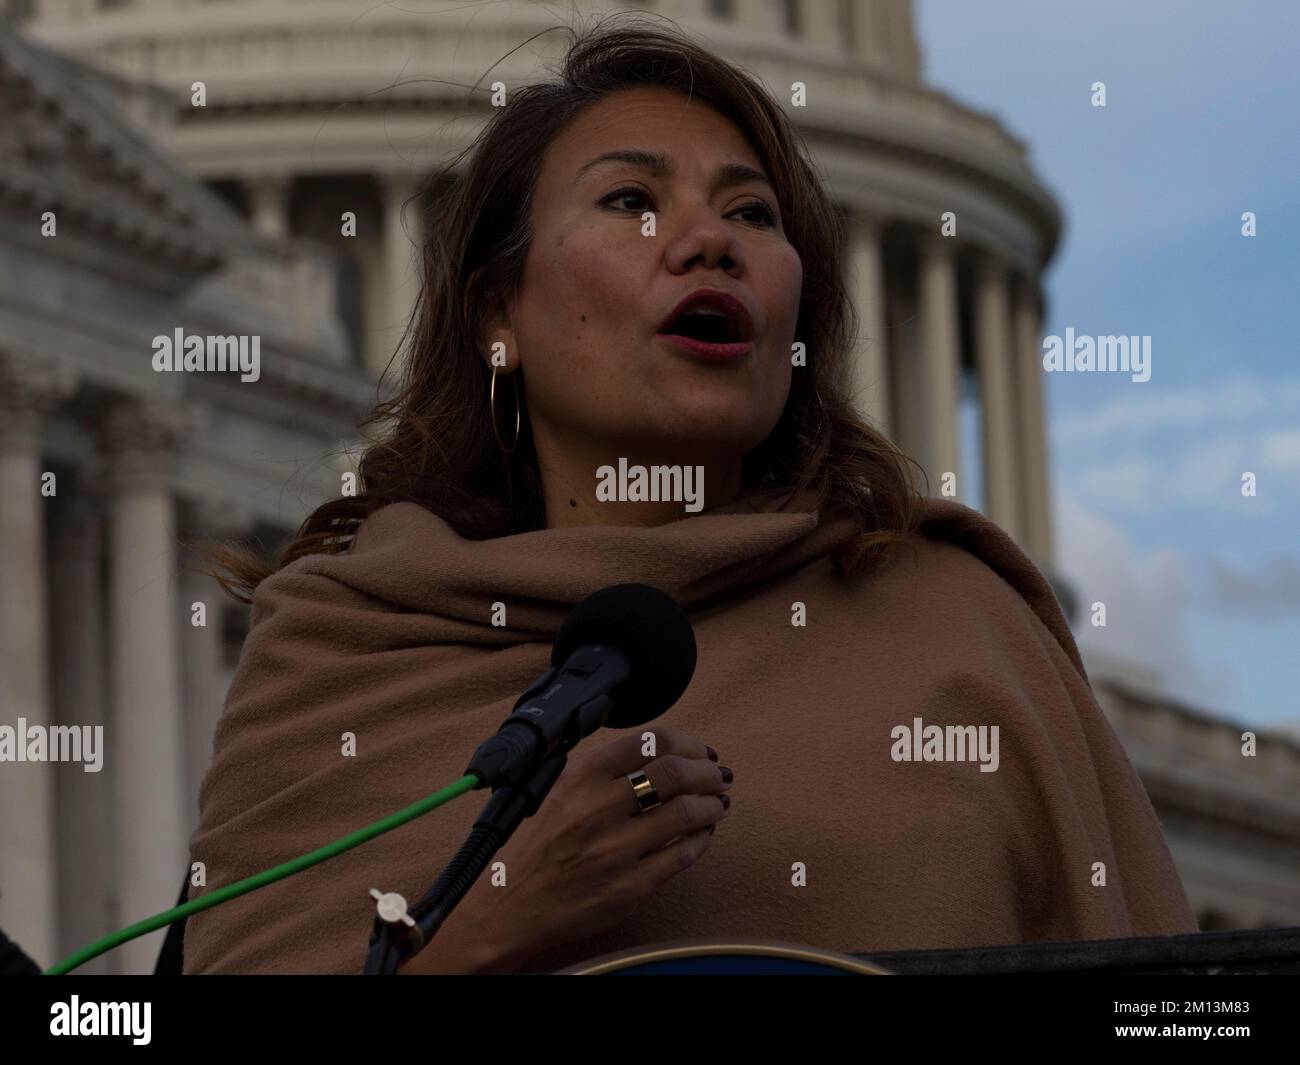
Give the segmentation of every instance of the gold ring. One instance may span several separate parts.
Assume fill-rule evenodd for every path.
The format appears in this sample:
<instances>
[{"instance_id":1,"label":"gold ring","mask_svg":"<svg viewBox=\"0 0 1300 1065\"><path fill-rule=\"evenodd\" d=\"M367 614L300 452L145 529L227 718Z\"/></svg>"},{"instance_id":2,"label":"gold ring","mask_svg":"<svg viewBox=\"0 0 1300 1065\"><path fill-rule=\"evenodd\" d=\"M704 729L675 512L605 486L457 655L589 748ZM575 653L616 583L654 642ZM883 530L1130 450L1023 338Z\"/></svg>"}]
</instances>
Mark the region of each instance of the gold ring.
<instances>
[{"instance_id":1,"label":"gold ring","mask_svg":"<svg viewBox=\"0 0 1300 1065\"><path fill-rule=\"evenodd\" d=\"M661 805L658 793L643 770L638 770L627 775L637 799L639 806L636 817L660 805Z\"/></svg>"}]
</instances>

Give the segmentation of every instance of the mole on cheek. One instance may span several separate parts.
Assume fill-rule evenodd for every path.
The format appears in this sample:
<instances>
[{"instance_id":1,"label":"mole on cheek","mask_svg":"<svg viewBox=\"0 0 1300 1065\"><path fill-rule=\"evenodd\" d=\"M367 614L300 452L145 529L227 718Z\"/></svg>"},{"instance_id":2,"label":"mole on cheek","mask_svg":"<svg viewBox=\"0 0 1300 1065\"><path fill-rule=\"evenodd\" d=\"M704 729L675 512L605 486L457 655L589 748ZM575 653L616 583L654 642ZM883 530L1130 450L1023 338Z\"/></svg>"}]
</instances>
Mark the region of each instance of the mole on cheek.
<instances>
[{"instance_id":1,"label":"mole on cheek","mask_svg":"<svg viewBox=\"0 0 1300 1065\"><path fill-rule=\"evenodd\" d=\"M584 314L580 316L580 320L584 322L586 321L586 315Z\"/></svg>"}]
</instances>

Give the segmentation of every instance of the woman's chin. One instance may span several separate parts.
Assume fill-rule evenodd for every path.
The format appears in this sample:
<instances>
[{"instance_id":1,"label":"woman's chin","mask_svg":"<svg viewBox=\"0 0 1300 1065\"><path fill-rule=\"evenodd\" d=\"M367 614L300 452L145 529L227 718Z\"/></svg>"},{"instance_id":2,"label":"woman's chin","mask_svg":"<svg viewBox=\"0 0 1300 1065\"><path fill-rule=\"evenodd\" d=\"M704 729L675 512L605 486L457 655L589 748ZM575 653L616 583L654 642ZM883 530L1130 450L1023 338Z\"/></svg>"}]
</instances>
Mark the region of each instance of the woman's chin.
<instances>
[{"instance_id":1,"label":"woman's chin","mask_svg":"<svg viewBox=\"0 0 1300 1065\"><path fill-rule=\"evenodd\" d=\"M765 434L760 434L748 419L736 418L730 422L721 414L700 420L668 425L661 423L639 436L630 438L621 451L629 460L642 463L703 465L708 466L721 462L728 463L743 455L761 442Z\"/></svg>"}]
</instances>

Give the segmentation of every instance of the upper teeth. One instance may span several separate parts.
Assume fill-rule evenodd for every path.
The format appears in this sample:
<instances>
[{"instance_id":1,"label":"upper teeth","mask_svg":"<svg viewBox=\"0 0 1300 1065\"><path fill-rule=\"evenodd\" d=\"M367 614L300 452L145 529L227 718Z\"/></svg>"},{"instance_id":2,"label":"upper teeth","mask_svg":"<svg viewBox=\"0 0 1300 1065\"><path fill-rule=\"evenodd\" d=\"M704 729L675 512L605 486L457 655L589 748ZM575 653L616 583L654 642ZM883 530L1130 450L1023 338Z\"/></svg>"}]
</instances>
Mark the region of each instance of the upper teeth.
<instances>
[{"instance_id":1,"label":"upper teeth","mask_svg":"<svg viewBox=\"0 0 1300 1065\"><path fill-rule=\"evenodd\" d=\"M689 309L683 313L691 314L701 314L719 316L725 317L727 313L710 307L698 307Z\"/></svg>"}]
</instances>

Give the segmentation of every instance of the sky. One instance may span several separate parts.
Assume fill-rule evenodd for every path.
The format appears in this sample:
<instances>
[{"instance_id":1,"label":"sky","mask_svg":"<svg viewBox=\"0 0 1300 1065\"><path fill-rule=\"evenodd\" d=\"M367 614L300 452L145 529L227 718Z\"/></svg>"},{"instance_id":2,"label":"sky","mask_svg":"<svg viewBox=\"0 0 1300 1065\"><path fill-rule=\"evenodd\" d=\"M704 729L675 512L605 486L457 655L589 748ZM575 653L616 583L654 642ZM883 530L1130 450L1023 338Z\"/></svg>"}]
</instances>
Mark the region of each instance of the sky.
<instances>
[{"instance_id":1,"label":"sky","mask_svg":"<svg viewBox=\"0 0 1300 1065\"><path fill-rule=\"evenodd\" d=\"M980 0L915 0L924 80L968 106L994 115L1030 148L1031 163L1066 214L1062 241L1043 278L1048 304L1043 334L1150 336L1150 380L1140 383L1120 373L1048 373L1045 380L1057 565L1085 604L1106 603L1106 627L1094 627L1084 612L1074 628L1080 646L1132 659L1158 674L1168 694L1196 709L1258 728L1300 729L1300 226L1300 4L1254 0L1228 5L1197 0ZM1093 83L1105 82L1106 107L1092 106ZM1257 236L1242 236L1242 214L1256 215ZM1255 474L1255 496L1243 495L1242 474Z\"/></svg>"}]
</instances>

